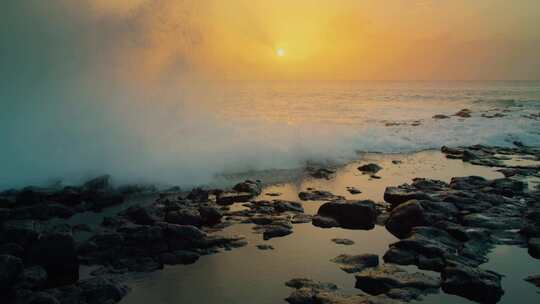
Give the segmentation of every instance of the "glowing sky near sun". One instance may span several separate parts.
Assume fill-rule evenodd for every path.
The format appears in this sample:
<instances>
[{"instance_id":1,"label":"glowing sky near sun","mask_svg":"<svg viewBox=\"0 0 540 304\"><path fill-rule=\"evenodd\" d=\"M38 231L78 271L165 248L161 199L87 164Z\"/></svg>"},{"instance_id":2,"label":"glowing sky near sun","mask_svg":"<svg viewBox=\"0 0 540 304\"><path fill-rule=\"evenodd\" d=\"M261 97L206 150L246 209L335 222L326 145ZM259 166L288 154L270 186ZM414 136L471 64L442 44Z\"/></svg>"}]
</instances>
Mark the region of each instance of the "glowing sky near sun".
<instances>
[{"instance_id":1,"label":"glowing sky near sun","mask_svg":"<svg viewBox=\"0 0 540 304\"><path fill-rule=\"evenodd\" d=\"M85 69L104 69L110 75L121 77L139 77L145 80L158 80L185 77L217 79L314 79L318 80L359 79L540 79L540 32L538 28L540 17L540 2L536 0L507 1L503 0L410 0L361 1L353 0L207 0L203 1L187 0L125 0L41 1L8 1L0 12L4 25L1 30L3 51L15 57L22 51L45 60L51 55L50 64L77 64ZM57 50L65 54L66 63L55 57Z\"/></svg>"}]
</instances>

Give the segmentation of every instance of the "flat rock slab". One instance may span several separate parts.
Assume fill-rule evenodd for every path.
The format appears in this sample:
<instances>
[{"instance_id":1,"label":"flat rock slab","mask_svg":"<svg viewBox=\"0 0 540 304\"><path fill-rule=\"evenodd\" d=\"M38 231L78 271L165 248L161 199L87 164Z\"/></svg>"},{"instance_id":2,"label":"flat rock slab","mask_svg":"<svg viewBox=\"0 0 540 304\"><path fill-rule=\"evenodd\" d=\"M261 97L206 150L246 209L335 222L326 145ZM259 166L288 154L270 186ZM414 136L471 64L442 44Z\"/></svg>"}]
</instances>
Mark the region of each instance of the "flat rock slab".
<instances>
[{"instance_id":1,"label":"flat rock slab","mask_svg":"<svg viewBox=\"0 0 540 304\"><path fill-rule=\"evenodd\" d=\"M379 259L377 255L373 254L350 255L346 254L342 254L331 260L333 262L338 264L342 270L348 273L353 273L360 272L366 268L375 267L379 265Z\"/></svg>"},{"instance_id":2,"label":"flat rock slab","mask_svg":"<svg viewBox=\"0 0 540 304\"><path fill-rule=\"evenodd\" d=\"M396 289L403 289L414 290L418 297L419 296L424 293L431 292L436 292L440 286L440 280L422 273L410 273L396 266L388 264L374 268L368 268L356 275L356 282L355 287L369 294L374 295L385 294ZM393 293L396 294L395 290Z\"/></svg>"},{"instance_id":3,"label":"flat rock slab","mask_svg":"<svg viewBox=\"0 0 540 304\"><path fill-rule=\"evenodd\" d=\"M501 275L494 272L466 266L462 265L457 265L455 266L445 268L442 273L442 288L446 293L458 295L480 303L497 303L504 293L504 292L501 286Z\"/></svg>"}]
</instances>

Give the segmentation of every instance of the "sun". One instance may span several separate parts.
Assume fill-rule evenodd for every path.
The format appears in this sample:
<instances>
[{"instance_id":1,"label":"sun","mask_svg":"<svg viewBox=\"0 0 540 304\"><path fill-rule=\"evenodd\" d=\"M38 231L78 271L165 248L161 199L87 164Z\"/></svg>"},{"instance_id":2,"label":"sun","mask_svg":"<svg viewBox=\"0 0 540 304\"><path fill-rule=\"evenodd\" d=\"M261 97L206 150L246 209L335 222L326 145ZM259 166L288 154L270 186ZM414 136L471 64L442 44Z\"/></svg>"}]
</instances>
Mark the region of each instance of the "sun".
<instances>
[{"instance_id":1,"label":"sun","mask_svg":"<svg viewBox=\"0 0 540 304\"><path fill-rule=\"evenodd\" d=\"M285 55L286 53L284 49L283 48L279 48L277 49L276 50L276 55L280 57L286 56Z\"/></svg>"}]
</instances>

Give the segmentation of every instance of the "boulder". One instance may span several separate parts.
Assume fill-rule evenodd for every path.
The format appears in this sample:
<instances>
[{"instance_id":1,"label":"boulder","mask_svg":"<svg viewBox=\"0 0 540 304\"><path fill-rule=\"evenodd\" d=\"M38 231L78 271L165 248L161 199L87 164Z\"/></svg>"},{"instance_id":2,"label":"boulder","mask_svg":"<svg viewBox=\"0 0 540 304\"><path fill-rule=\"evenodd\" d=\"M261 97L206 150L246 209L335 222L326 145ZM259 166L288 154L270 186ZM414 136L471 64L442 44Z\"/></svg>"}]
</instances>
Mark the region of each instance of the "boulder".
<instances>
[{"instance_id":1,"label":"boulder","mask_svg":"<svg viewBox=\"0 0 540 304\"><path fill-rule=\"evenodd\" d=\"M268 227L264 230L263 235L264 240L266 240L277 237L281 237L286 236L292 233L292 229L291 229L281 226L280 226L273 225Z\"/></svg>"},{"instance_id":2,"label":"boulder","mask_svg":"<svg viewBox=\"0 0 540 304\"><path fill-rule=\"evenodd\" d=\"M366 230L373 229L377 218L377 211L374 202L367 200L362 201L339 201L324 203L319 209L317 215L324 217L331 218L338 222L340 227L350 229L362 229Z\"/></svg>"},{"instance_id":3,"label":"boulder","mask_svg":"<svg viewBox=\"0 0 540 304\"><path fill-rule=\"evenodd\" d=\"M231 205L238 202L246 202L250 201L253 197L254 195L248 192L223 192L217 196L217 204L222 205Z\"/></svg>"},{"instance_id":4,"label":"boulder","mask_svg":"<svg viewBox=\"0 0 540 304\"><path fill-rule=\"evenodd\" d=\"M540 275L532 275L525 278L525 281L530 282L530 283L535 285L540 288Z\"/></svg>"},{"instance_id":5,"label":"boulder","mask_svg":"<svg viewBox=\"0 0 540 304\"><path fill-rule=\"evenodd\" d=\"M340 199L344 199L344 197L335 195L332 193L328 191L316 190L312 189L307 191L302 191L298 193L299 198L304 201L327 201Z\"/></svg>"},{"instance_id":6,"label":"boulder","mask_svg":"<svg viewBox=\"0 0 540 304\"><path fill-rule=\"evenodd\" d=\"M110 175L104 175L97 177L86 182L82 185L82 190L86 192L90 192L107 191L111 189L112 187L110 183Z\"/></svg>"},{"instance_id":7,"label":"boulder","mask_svg":"<svg viewBox=\"0 0 540 304\"><path fill-rule=\"evenodd\" d=\"M202 205L204 206L200 206L198 210L202 220L202 224L208 226L213 226L221 222L222 216L223 218L223 213L217 208L213 206L209 205Z\"/></svg>"},{"instance_id":8,"label":"boulder","mask_svg":"<svg viewBox=\"0 0 540 304\"><path fill-rule=\"evenodd\" d=\"M158 222L158 217L152 212L151 208L147 207L143 207L136 205L138 206L132 206L122 212L122 215L126 216L132 221L137 224L142 225L153 225L157 220Z\"/></svg>"},{"instance_id":9,"label":"boulder","mask_svg":"<svg viewBox=\"0 0 540 304\"><path fill-rule=\"evenodd\" d=\"M540 259L540 238L530 238L528 241L528 251L531 256L537 259Z\"/></svg>"},{"instance_id":10,"label":"boulder","mask_svg":"<svg viewBox=\"0 0 540 304\"><path fill-rule=\"evenodd\" d=\"M172 211L167 213L165 217L165 221L169 223L181 225L190 225L198 227L201 227L203 222L202 216L198 210L193 208L186 208L176 211Z\"/></svg>"},{"instance_id":11,"label":"boulder","mask_svg":"<svg viewBox=\"0 0 540 304\"><path fill-rule=\"evenodd\" d=\"M33 266L24 269L20 276L19 276L17 284L17 288L33 290L45 288L47 283L48 277L46 270L40 266Z\"/></svg>"},{"instance_id":12,"label":"boulder","mask_svg":"<svg viewBox=\"0 0 540 304\"><path fill-rule=\"evenodd\" d=\"M504 292L501 286L501 275L494 272L457 264L454 266L446 267L441 274L442 280L442 284L441 286L444 292L461 296L473 301L481 303L497 303L501 298Z\"/></svg>"}]
</instances>

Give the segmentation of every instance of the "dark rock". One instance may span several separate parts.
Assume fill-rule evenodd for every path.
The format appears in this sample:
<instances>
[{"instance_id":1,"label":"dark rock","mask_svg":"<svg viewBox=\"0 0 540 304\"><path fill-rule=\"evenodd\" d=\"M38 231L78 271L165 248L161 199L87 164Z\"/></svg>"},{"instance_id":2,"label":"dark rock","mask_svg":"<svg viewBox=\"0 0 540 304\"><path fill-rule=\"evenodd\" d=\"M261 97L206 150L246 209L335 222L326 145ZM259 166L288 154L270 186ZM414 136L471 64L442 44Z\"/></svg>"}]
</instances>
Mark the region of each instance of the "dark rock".
<instances>
[{"instance_id":1,"label":"dark rock","mask_svg":"<svg viewBox=\"0 0 540 304\"><path fill-rule=\"evenodd\" d=\"M320 168L318 169L310 170L310 176L320 179L331 179L334 174L335 174L335 170L333 170L325 168Z\"/></svg>"},{"instance_id":2,"label":"dark rock","mask_svg":"<svg viewBox=\"0 0 540 304\"><path fill-rule=\"evenodd\" d=\"M440 287L440 282L438 278L434 278L421 273L410 273L398 267L391 265L385 265L375 268L368 268L356 275L356 282L355 287L360 289L368 294L377 295L386 293L393 289L414 289L425 292L430 291L435 291Z\"/></svg>"},{"instance_id":3,"label":"dark rock","mask_svg":"<svg viewBox=\"0 0 540 304\"><path fill-rule=\"evenodd\" d=\"M132 221L137 224L144 225L153 225L157 220L158 222L158 217L152 213L151 209L147 207L135 206L131 206L126 210L122 212L122 215L126 216Z\"/></svg>"},{"instance_id":4,"label":"dark rock","mask_svg":"<svg viewBox=\"0 0 540 304\"><path fill-rule=\"evenodd\" d=\"M463 109L459 111L452 116L456 116L464 118L468 118L471 117L471 112L473 112L469 109Z\"/></svg>"},{"instance_id":5,"label":"dark rock","mask_svg":"<svg viewBox=\"0 0 540 304\"><path fill-rule=\"evenodd\" d=\"M294 232L290 229L285 227L279 226L269 226L264 230L263 235L264 240L266 240L277 237L281 237L286 236Z\"/></svg>"},{"instance_id":6,"label":"dark rock","mask_svg":"<svg viewBox=\"0 0 540 304\"><path fill-rule=\"evenodd\" d=\"M324 228L329 228L338 227L340 226L338 222L335 219L327 217L317 215L312 218L312 224L317 227Z\"/></svg>"},{"instance_id":7,"label":"dark rock","mask_svg":"<svg viewBox=\"0 0 540 304\"><path fill-rule=\"evenodd\" d=\"M379 259L377 255L373 254L352 255L342 254L331 260L333 262L339 264L342 270L348 273L354 273L359 272L367 268L379 266Z\"/></svg>"},{"instance_id":8,"label":"dark rock","mask_svg":"<svg viewBox=\"0 0 540 304\"><path fill-rule=\"evenodd\" d=\"M24 248L18 244L16 243L8 243L0 245L0 255L9 255L21 258L25 257L24 256Z\"/></svg>"},{"instance_id":9,"label":"dark rock","mask_svg":"<svg viewBox=\"0 0 540 304\"><path fill-rule=\"evenodd\" d=\"M294 212L303 213L304 209L301 203L291 201L279 200L274 200L273 202L273 206L276 211L280 213L285 212Z\"/></svg>"},{"instance_id":10,"label":"dark rock","mask_svg":"<svg viewBox=\"0 0 540 304\"><path fill-rule=\"evenodd\" d=\"M337 244L344 245L353 245L354 243L355 242L349 239L341 238L335 238L331 241Z\"/></svg>"},{"instance_id":11,"label":"dark rock","mask_svg":"<svg viewBox=\"0 0 540 304\"><path fill-rule=\"evenodd\" d=\"M172 211L166 214L165 218L166 222L174 224L183 225L190 225L198 227L202 227L203 220L201 215L199 211L193 208L187 208L176 211Z\"/></svg>"},{"instance_id":12,"label":"dark rock","mask_svg":"<svg viewBox=\"0 0 540 304\"><path fill-rule=\"evenodd\" d=\"M19 277L17 284L17 288L32 289L32 290L45 288L47 283L48 277L46 270L40 266L34 266L25 268Z\"/></svg>"},{"instance_id":13,"label":"dark rock","mask_svg":"<svg viewBox=\"0 0 540 304\"><path fill-rule=\"evenodd\" d=\"M431 197L427 194L423 192L420 192L413 188L407 187L403 185L399 187L386 187L384 194L384 200L392 206L392 208L397 206L410 200L431 200Z\"/></svg>"},{"instance_id":14,"label":"dark rock","mask_svg":"<svg viewBox=\"0 0 540 304\"><path fill-rule=\"evenodd\" d=\"M347 187L347 190L349 193L354 195L355 194L361 194L362 192L362 191L354 187Z\"/></svg>"},{"instance_id":15,"label":"dark rock","mask_svg":"<svg viewBox=\"0 0 540 304\"><path fill-rule=\"evenodd\" d=\"M334 219L339 223L340 227L351 229L364 229L368 230L374 228L377 216L377 211L374 202L367 200L362 201L338 201L325 203L318 209L318 215Z\"/></svg>"},{"instance_id":16,"label":"dark rock","mask_svg":"<svg viewBox=\"0 0 540 304\"><path fill-rule=\"evenodd\" d=\"M453 177L451 180L450 184L450 188L458 190L468 190L479 189L485 187L489 185L489 183L485 178L478 176L468 176L466 177Z\"/></svg>"},{"instance_id":17,"label":"dark rock","mask_svg":"<svg viewBox=\"0 0 540 304\"><path fill-rule=\"evenodd\" d=\"M449 116L442 114L437 114L432 117L434 119L446 119L450 118Z\"/></svg>"},{"instance_id":18,"label":"dark rock","mask_svg":"<svg viewBox=\"0 0 540 304\"><path fill-rule=\"evenodd\" d=\"M441 286L444 292L461 296L480 303L497 303L504 293L504 292L501 286L501 276L498 274L493 272L461 265L454 266L445 268L442 273L442 284Z\"/></svg>"},{"instance_id":19,"label":"dark rock","mask_svg":"<svg viewBox=\"0 0 540 304\"><path fill-rule=\"evenodd\" d=\"M328 191L314 190L309 190L307 191L303 191L298 194L299 198L304 201L326 201L340 199L344 199L343 197L334 195L334 194Z\"/></svg>"},{"instance_id":20,"label":"dark rock","mask_svg":"<svg viewBox=\"0 0 540 304\"><path fill-rule=\"evenodd\" d=\"M540 259L540 238L530 238L528 241L528 251L531 256L535 258Z\"/></svg>"},{"instance_id":21,"label":"dark rock","mask_svg":"<svg viewBox=\"0 0 540 304\"><path fill-rule=\"evenodd\" d=\"M209 201L209 194L210 194L208 190L205 190L201 188L195 188L191 190L187 196L188 199L197 202L205 202Z\"/></svg>"},{"instance_id":22,"label":"dark rock","mask_svg":"<svg viewBox=\"0 0 540 304\"><path fill-rule=\"evenodd\" d=\"M12 287L16 280L19 276L23 269L23 264L22 260L16 257L9 255L0 255L0 292L1 292Z\"/></svg>"},{"instance_id":23,"label":"dark rock","mask_svg":"<svg viewBox=\"0 0 540 304\"><path fill-rule=\"evenodd\" d=\"M118 302L126 295L129 290L128 287L113 280L101 277L97 277L82 281L78 284L81 290L81 294L84 299L86 303L91 304L114 303Z\"/></svg>"},{"instance_id":24,"label":"dark rock","mask_svg":"<svg viewBox=\"0 0 540 304\"><path fill-rule=\"evenodd\" d=\"M331 283L325 283L305 278L297 278L289 280L285 284L285 285L291 288L299 289L306 288L320 290L325 290L329 291L333 290L337 290L338 288L335 284Z\"/></svg>"},{"instance_id":25,"label":"dark rock","mask_svg":"<svg viewBox=\"0 0 540 304\"><path fill-rule=\"evenodd\" d=\"M259 244L261 245L257 245L256 247L261 250L274 250L274 247L272 245L264 244Z\"/></svg>"},{"instance_id":26,"label":"dark rock","mask_svg":"<svg viewBox=\"0 0 540 304\"><path fill-rule=\"evenodd\" d=\"M213 226L221 222L222 216L223 218L223 213L217 208L213 206L207 205L200 206L198 210L201 216L202 220L202 224L208 226Z\"/></svg>"},{"instance_id":27,"label":"dark rock","mask_svg":"<svg viewBox=\"0 0 540 304\"><path fill-rule=\"evenodd\" d=\"M374 174L382 170L382 167L377 164L373 163L369 163L369 164L362 165L357 168L360 171L366 174Z\"/></svg>"},{"instance_id":28,"label":"dark rock","mask_svg":"<svg viewBox=\"0 0 540 304\"><path fill-rule=\"evenodd\" d=\"M232 189L238 192L242 192L251 194L251 196L256 196L261 194L262 192L262 184L261 182L257 180L257 181L246 180L246 181L236 184Z\"/></svg>"},{"instance_id":29,"label":"dark rock","mask_svg":"<svg viewBox=\"0 0 540 304\"><path fill-rule=\"evenodd\" d=\"M229 205L233 204L237 202L247 202L252 199L254 195L250 193L246 192L224 192L217 196L217 204L222 205Z\"/></svg>"},{"instance_id":30,"label":"dark rock","mask_svg":"<svg viewBox=\"0 0 540 304\"><path fill-rule=\"evenodd\" d=\"M50 286L57 286L72 283L77 281L79 277L79 263L74 239L71 233L61 232L51 232L40 235L37 241L31 245L27 258L29 264L42 266L46 269Z\"/></svg>"},{"instance_id":31,"label":"dark rock","mask_svg":"<svg viewBox=\"0 0 540 304\"><path fill-rule=\"evenodd\" d=\"M6 242L11 242L19 244L23 247L27 247L37 239L39 235L38 223L34 221L30 220L13 220L11 221L4 222L2 231L0 239L2 239Z\"/></svg>"}]
</instances>

